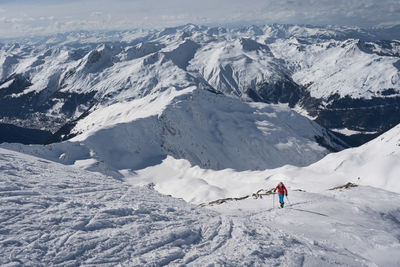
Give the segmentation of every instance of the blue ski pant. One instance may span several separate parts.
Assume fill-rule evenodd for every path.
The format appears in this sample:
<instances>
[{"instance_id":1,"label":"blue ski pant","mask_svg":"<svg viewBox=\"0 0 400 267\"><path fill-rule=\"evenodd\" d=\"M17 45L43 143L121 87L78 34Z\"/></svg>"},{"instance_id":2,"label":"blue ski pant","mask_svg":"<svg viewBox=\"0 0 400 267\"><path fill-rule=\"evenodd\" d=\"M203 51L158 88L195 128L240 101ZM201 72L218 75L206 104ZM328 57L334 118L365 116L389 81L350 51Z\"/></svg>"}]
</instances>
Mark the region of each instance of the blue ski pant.
<instances>
[{"instance_id":1,"label":"blue ski pant","mask_svg":"<svg viewBox=\"0 0 400 267\"><path fill-rule=\"evenodd\" d=\"M279 202L282 203L284 203L284 194L278 194L279 198Z\"/></svg>"}]
</instances>

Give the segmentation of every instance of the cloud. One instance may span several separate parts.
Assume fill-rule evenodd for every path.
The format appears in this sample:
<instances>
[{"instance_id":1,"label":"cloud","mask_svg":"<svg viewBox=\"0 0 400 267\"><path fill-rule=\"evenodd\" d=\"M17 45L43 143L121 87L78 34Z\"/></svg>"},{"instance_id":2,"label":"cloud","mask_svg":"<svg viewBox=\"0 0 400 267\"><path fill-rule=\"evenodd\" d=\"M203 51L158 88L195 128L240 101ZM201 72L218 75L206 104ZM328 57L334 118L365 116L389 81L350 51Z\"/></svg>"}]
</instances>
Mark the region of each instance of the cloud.
<instances>
[{"instance_id":1,"label":"cloud","mask_svg":"<svg viewBox=\"0 0 400 267\"><path fill-rule=\"evenodd\" d=\"M0 14L4 18L0 20L0 36L16 36L78 30L97 30L126 29L135 27L160 28L189 23L216 25L239 24L268 24L272 23L311 24L316 25L327 24L348 25L365 27L388 24L397 21L400 16L400 4L398 0L258 0L195 0L64 0L21 0L17 1L1 0ZM9 24L13 24L12 31Z\"/></svg>"}]
</instances>

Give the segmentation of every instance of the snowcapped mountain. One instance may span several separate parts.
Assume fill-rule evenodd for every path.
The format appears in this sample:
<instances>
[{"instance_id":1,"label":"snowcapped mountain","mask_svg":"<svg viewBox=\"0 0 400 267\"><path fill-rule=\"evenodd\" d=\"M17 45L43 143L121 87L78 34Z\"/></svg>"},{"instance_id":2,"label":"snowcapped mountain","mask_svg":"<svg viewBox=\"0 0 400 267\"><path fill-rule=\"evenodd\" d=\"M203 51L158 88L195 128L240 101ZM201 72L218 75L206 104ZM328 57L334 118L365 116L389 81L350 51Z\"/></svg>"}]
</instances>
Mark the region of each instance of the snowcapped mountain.
<instances>
[{"instance_id":1,"label":"snowcapped mountain","mask_svg":"<svg viewBox=\"0 0 400 267\"><path fill-rule=\"evenodd\" d=\"M143 136L149 136L153 153L139 145L126 150L130 158L132 151L142 151L140 158L158 162L168 155L187 159L193 164L208 168L260 169L278 167L277 162L302 166L315 162L327 153L319 144L331 150L342 150L346 145L331 134L311 123L305 121L289 110L277 106L266 112L262 105L247 104L252 102L283 103L301 113L313 118L321 125L342 133L373 134L386 130L400 122L398 117L400 84L398 67L400 43L396 41L375 41L371 31L369 39L346 39L350 35L364 36L366 31L350 28L275 25L234 29L214 28L188 25L159 31L114 32L97 36L82 32L5 44L0 47L0 113L2 124L43 130L43 136L48 136L48 129L54 133L52 141L66 140L77 135L76 140L80 142L124 125L124 136L117 131L107 135L134 144L145 144ZM268 141L263 123L275 125L268 128L279 129L280 133ZM114 152L93 148L95 152L109 159ZM137 123L145 123L148 131L144 133L137 132ZM138 163L121 164L125 167L136 169L145 165ZM274 122L268 114L280 114ZM238 151L233 148L239 144L244 144ZM203 144L205 135L210 142ZM243 161L250 154L251 159ZM258 117L254 114L267 114Z\"/></svg>"},{"instance_id":2,"label":"snowcapped mountain","mask_svg":"<svg viewBox=\"0 0 400 267\"><path fill-rule=\"evenodd\" d=\"M191 25L185 27L150 33L145 41L141 38L130 43L94 44L63 44L49 46L45 43L10 45L3 46L4 63L17 54L20 59L3 69L2 102L2 120L6 123L13 122L17 124L56 131L54 140L70 140L73 144L81 143L84 147L78 155L71 155L70 148L62 144L51 148L60 153L55 157L61 160L67 156L72 163L86 159L95 159L88 168L101 163L113 174L125 169L137 170L159 163L168 156L186 159L193 164L206 168L217 169L232 168L238 170L273 168L288 164L304 166L317 161L331 151L339 151L348 146L333 134L283 105L270 106L249 101L257 95L263 96L266 82L285 93L274 100L260 99L264 102L287 102L293 107L296 100L291 98L294 82L286 74L282 61L274 56L267 45L248 38L212 35L209 28L201 28ZM255 88L264 81L262 91Z\"/></svg>"},{"instance_id":3,"label":"snowcapped mountain","mask_svg":"<svg viewBox=\"0 0 400 267\"><path fill-rule=\"evenodd\" d=\"M400 43L395 38L398 28L364 30L356 28L282 25L253 26L233 29L201 27L194 24L161 30L144 30L102 33L79 32L19 41L8 41L0 46L0 121L22 127L49 130L55 132L65 125L62 134L66 134L65 129L70 129L70 123L91 112L114 103L136 99L171 88L185 88L193 86L249 101L272 103L287 103L300 112L307 114L323 126L342 133L377 134L389 129L398 123L399 95L400 86L399 71ZM366 142L361 137L355 143ZM379 40L392 36L391 40Z\"/></svg>"},{"instance_id":4,"label":"snowcapped mountain","mask_svg":"<svg viewBox=\"0 0 400 267\"><path fill-rule=\"evenodd\" d=\"M192 86L181 90L171 89L127 102L116 103L94 111L78 121L70 132L74 137L65 143L55 143L45 147L35 146L4 145L28 153L65 163L81 165L89 170L100 164L116 177L121 176L120 172L124 170L136 170L161 163L168 156L188 160L191 164L210 169L222 169L229 168L240 170L273 168L288 164L300 166L308 165L318 160L333 150L342 150L346 144L325 129L282 104L273 105L261 103L247 103L236 99L197 88ZM82 164L83 160L91 160L89 165Z\"/></svg>"}]
</instances>

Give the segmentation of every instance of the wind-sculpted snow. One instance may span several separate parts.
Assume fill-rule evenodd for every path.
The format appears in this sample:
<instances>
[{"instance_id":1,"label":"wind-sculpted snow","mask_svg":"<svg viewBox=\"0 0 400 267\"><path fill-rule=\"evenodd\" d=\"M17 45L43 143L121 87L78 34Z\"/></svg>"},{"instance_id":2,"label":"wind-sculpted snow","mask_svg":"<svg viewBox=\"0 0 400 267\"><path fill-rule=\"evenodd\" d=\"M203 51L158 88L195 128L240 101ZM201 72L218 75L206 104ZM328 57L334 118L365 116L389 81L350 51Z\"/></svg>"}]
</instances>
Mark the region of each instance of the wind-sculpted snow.
<instances>
[{"instance_id":1,"label":"wind-sculpted snow","mask_svg":"<svg viewBox=\"0 0 400 267\"><path fill-rule=\"evenodd\" d=\"M222 219L214 213L201 210L180 200L160 195L153 190L145 188L133 188L121 181L38 159L17 154L10 151L0 150L1 177L1 219L0 264L45 265L51 264L58 265L103 264L111 266L121 262L130 265L163 265L175 261L190 262L196 259L185 258L188 249L201 243L205 246L212 241L213 237L208 240L202 231L217 228L212 225Z\"/></svg>"},{"instance_id":2,"label":"wind-sculpted snow","mask_svg":"<svg viewBox=\"0 0 400 267\"><path fill-rule=\"evenodd\" d=\"M0 149L0 261L1 266L75 266L79 265L114 266L148 266L179 265L202 266L212 265L301 266L397 266L400 261L398 254L399 244L400 195L366 187L358 187L341 191L326 191L324 195L289 191L290 203L282 210L278 210L272 196L229 203L211 208L202 208L168 196L158 194L150 187L132 187L122 181L14 152Z\"/></svg>"}]
</instances>

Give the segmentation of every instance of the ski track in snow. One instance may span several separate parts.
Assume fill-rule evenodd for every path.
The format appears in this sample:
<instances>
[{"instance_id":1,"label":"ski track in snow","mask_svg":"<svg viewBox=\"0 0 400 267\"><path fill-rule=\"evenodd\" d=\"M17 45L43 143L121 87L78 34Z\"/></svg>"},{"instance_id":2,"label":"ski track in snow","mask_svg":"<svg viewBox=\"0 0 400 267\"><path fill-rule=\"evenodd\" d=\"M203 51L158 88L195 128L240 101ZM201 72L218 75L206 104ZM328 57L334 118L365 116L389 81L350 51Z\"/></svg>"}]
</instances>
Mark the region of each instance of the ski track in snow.
<instances>
[{"instance_id":1,"label":"ski track in snow","mask_svg":"<svg viewBox=\"0 0 400 267\"><path fill-rule=\"evenodd\" d=\"M258 200L252 199L227 203L223 205L204 208L186 203L182 200L159 194L150 187L133 187L123 181L0 148L0 265L5 266L116 266L161 266L165 265L214 266L369 266L396 266L400 259L394 252L400 250L400 195L367 187L339 191L329 191L325 195L302 192L290 192L291 203L284 209L273 208L277 205L271 195Z\"/></svg>"}]
</instances>

